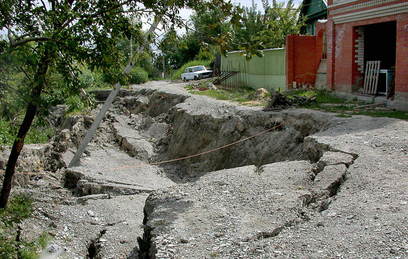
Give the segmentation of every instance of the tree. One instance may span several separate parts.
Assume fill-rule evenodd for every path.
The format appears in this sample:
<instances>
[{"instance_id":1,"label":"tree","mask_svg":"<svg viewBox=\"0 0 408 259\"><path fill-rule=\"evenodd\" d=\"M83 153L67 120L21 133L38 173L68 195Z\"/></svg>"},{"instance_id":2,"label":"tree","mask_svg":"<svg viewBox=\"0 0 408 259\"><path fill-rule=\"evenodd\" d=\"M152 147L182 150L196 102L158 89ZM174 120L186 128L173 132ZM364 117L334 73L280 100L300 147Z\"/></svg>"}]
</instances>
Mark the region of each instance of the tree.
<instances>
[{"instance_id":1,"label":"tree","mask_svg":"<svg viewBox=\"0 0 408 259\"><path fill-rule=\"evenodd\" d=\"M180 23L179 8L189 7L194 8L201 4L219 5L223 8L227 8L232 4L219 0L208 2L197 0L168 0L162 1L140 0L59 0L38 1L26 0L1 0L0 5L0 30L7 30L7 39L0 42L0 57L11 57L12 62L24 72L28 80L27 87L29 94L25 116L13 145L6 168L0 199L0 208L4 208L7 204L11 188L11 181L14 174L17 160L24 145L24 140L27 133L39 108L45 108L41 98L44 92L51 91L56 84L53 80L52 72L57 72L66 86L65 91L72 93L77 92L80 84L77 76L80 72L75 64L82 63L88 64L91 69L99 68L110 74L113 82L123 79L121 72L124 64L121 64L121 53L116 40L118 36L136 39L142 43L144 39L140 37L140 31L131 24L132 19L141 20L142 16L152 14L161 19L163 24L174 23Z\"/></svg>"},{"instance_id":2,"label":"tree","mask_svg":"<svg viewBox=\"0 0 408 259\"><path fill-rule=\"evenodd\" d=\"M220 8L216 5L203 5L196 8L196 13L192 14L190 18L185 25L186 33L179 36L174 28L166 32L163 37L158 46L162 53L157 60L157 65L161 70L163 65L161 59L163 55L167 64L174 69L180 68L184 64L196 59L211 56L215 56L214 49L218 46L218 52L225 49L230 49L229 40L231 36L231 17L235 17L234 22L239 20L239 14L231 5L227 8Z\"/></svg>"},{"instance_id":3,"label":"tree","mask_svg":"<svg viewBox=\"0 0 408 259\"><path fill-rule=\"evenodd\" d=\"M183 38L178 35L174 27L173 27L164 34L157 47L162 51L157 57L156 62L156 67L162 71L167 67L163 68L163 56L166 64L173 68L179 68L183 64L184 60L181 50L183 43Z\"/></svg>"},{"instance_id":4,"label":"tree","mask_svg":"<svg viewBox=\"0 0 408 259\"><path fill-rule=\"evenodd\" d=\"M240 26L236 26L233 32L232 49L237 50L244 50L248 60L252 58L252 54L262 57L261 49L264 49L264 47L257 37L258 34L266 28L265 23L265 16L261 12L257 10L257 5L252 1L252 7L245 7L237 6L237 8L242 8L242 17L240 21Z\"/></svg>"},{"instance_id":5,"label":"tree","mask_svg":"<svg viewBox=\"0 0 408 259\"><path fill-rule=\"evenodd\" d=\"M274 0L272 6L266 5L264 3L265 12L265 16L264 23L265 27L260 31L255 39L263 43L265 48L275 48L284 47L286 43L286 36L299 33L302 26L304 26L305 18L301 16L299 19L299 14L300 8L295 8L294 5L293 0L289 0L285 6L283 2L278 3Z\"/></svg>"},{"instance_id":6,"label":"tree","mask_svg":"<svg viewBox=\"0 0 408 259\"><path fill-rule=\"evenodd\" d=\"M233 45L234 49L246 50L247 58L250 59L253 54L260 55L261 53L257 50L282 47L286 44L286 36L295 33L299 33L300 29L304 23L304 18L298 18L298 16L300 9L294 7L293 0L289 0L286 5L282 2L278 3L274 0L271 7L267 0L263 0L263 14L261 11L257 11L257 7L253 0L252 7L243 8L241 23L242 27L234 29L234 36Z\"/></svg>"}]
</instances>

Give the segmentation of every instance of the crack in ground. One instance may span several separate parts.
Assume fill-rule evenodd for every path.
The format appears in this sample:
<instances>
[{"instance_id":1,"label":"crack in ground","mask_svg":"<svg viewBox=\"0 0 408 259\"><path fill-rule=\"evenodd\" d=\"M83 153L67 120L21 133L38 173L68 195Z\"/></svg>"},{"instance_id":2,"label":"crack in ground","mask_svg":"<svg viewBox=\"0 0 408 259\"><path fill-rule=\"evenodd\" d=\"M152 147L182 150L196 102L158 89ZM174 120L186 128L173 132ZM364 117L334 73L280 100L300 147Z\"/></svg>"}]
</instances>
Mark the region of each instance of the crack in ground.
<instances>
[{"instance_id":1,"label":"crack in ground","mask_svg":"<svg viewBox=\"0 0 408 259\"><path fill-rule=\"evenodd\" d=\"M323 194L314 192L310 195L301 195L301 206L298 210L298 216L303 220L299 221L291 220L282 225L277 227L271 231L265 231L261 232L254 236L250 238L245 239L244 242L251 240L256 240L275 237L277 236L286 228L294 226L310 220L311 219L306 211L303 210L303 208L310 208L316 210L320 213L323 211L328 209L333 200L340 190L342 185L344 184L347 179L348 169L354 162L358 157L358 155L353 153L345 152L338 150L334 151L330 151L344 154L352 156L352 160L349 162L325 163L325 162L319 164L320 160L314 165L316 165L311 176L312 180L314 181L317 174L321 173L327 166L344 165L346 168L345 172L337 179L330 184L327 189L327 192ZM260 167L256 167L256 173L261 174Z\"/></svg>"},{"instance_id":2,"label":"crack in ground","mask_svg":"<svg viewBox=\"0 0 408 259\"><path fill-rule=\"evenodd\" d=\"M88 247L88 251L87 258L92 259L98 259L102 258L99 255L99 251L102 246L101 240L102 236L108 231L106 229L102 229L104 230L101 230L97 237L94 239L92 239Z\"/></svg>"}]
</instances>

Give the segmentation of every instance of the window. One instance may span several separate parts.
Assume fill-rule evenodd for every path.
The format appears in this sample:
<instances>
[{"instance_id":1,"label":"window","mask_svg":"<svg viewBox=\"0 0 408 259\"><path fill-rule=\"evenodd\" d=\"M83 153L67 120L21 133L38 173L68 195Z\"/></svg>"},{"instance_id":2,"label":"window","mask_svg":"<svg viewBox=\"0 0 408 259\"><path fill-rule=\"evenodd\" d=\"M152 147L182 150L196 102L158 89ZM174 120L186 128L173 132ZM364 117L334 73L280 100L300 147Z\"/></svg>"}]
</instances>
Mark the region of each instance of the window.
<instances>
[{"instance_id":1,"label":"window","mask_svg":"<svg viewBox=\"0 0 408 259\"><path fill-rule=\"evenodd\" d=\"M326 30L323 34L322 45L323 43L322 50L323 54L322 55L322 59L327 59L327 35Z\"/></svg>"}]
</instances>

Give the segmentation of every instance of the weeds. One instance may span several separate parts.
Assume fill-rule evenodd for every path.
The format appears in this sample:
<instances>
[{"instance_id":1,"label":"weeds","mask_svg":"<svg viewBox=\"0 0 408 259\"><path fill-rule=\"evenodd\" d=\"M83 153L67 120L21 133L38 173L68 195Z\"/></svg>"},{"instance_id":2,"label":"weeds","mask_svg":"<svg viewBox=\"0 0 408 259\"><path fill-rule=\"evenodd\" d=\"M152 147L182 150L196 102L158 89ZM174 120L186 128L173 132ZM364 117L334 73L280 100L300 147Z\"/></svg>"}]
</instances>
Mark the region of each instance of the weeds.
<instances>
[{"instance_id":1,"label":"weeds","mask_svg":"<svg viewBox=\"0 0 408 259\"><path fill-rule=\"evenodd\" d=\"M20 259L29 259L38 258L38 250L43 248L51 241L51 236L45 232L41 235L35 241L29 242L20 239L20 235L21 229L18 225L25 219L30 218L33 211L32 204L33 200L28 194L18 194L11 197L6 208L4 209L0 209L0 217L1 221L0 226L0 258L9 259L19 258Z\"/></svg>"},{"instance_id":2,"label":"weeds","mask_svg":"<svg viewBox=\"0 0 408 259\"><path fill-rule=\"evenodd\" d=\"M55 131L51 128L47 127L36 122L30 129L26 136L25 141L26 144L32 144L47 143L52 136L54 135ZM15 121L5 120L7 119L0 118L0 147L12 145L17 135L19 128L19 123Z\"/></svg>"},{"instance_id":3,"label":"weeds","mask_svg":"<svg viewBox=\"0 0 408 259\"><path fill-rule=\"evenodd\" d=\"M219 100L228 100L238 102L241 104L245 104L247 102L251 101L250 95L251 96L256 91L252 88L246 87L242 87L234 89L228 90L215 90L209 89L207 90L208 87L204 86L207 81L203 83L203 87L196 87L198 88L203 90L204 91L199 90L199 91L194 90L191 86L187 86L185 87L190 93L198 95L205 95L213 98Z\"/></svg>"},{"instance_id":4,"label":"weeds","mask_svg":"<svg viewBox=\"0 0 408 259\"><path fill-rule=\"evenodd\" d=\"M361 105L368 104L360 101L355 98L351 100L334 96L325 90L296 90L285 95L289 98L295 98L292 96L303 96L310 98L316 95L316 102L311 105L306 106L302 106L302 108L307 108L326 112L337 113L336 117L350 117L353 115L364 115L374 117L387 117L399 119L408 120L408 112L391 110L381 107L360 107ZM190 93L201 95L206 95L219 100L229 100L238 102L245 105L257 106L262 105L264 106L268 103L250 102L250 95L255 92L255 90L247 87L243 88L238 88L231 90L218 90L196 91L191 87L189 86L185 88L191 91Z\"/></svg>"}]
</instances>

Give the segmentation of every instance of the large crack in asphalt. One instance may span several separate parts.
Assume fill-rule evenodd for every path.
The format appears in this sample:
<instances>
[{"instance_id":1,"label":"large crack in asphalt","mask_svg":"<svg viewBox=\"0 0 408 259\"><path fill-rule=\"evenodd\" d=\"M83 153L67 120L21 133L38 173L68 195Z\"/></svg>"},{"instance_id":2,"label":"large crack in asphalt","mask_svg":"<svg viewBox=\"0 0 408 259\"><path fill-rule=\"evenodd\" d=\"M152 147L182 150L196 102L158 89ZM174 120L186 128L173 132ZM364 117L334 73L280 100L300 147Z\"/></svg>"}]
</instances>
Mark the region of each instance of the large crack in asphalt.
<instances>
[{"instance_id":1,"label":"large crack in asphalt","mask_svg":"<svg viewBox=\"0 0 408 259\"><path fill-rule=\"evenodd\" d=\"M108 115L108 124L102 127L110 132L118 147L136 160L135 165L113 164L102 160L90 163L86 160L73 170L66 170L66 187L70 187L74 194L81 197L104 198L97 195L132 195L140 193L150 193L156 189L175 185L170 183L143 184L143 179L152 182L151 178L159 174L177 183L193 183L209 172L225 168L234 168L250 165L260 166L270 163L288 160L300 160L303 156L303 139L309 135L328 127L327 121L317 120L312 116L304 113L297 114L283 113L265 113L225 104L205 101L201 104L195 103L202 100L191 100L182 96L150 91L121 91L121 97L114 102L114 112ZM180 162L161 166L143 166L139 169L138 165L187 156L224 146L277 126L285 124L265 134L231 147L201 156L182 160ZM149 226L144 228L143 238L138 238L140 258L145 254L152 254L151 251L143 251L151 248L149 231L155 229ZM88 154L90 159L96 160L98 152L91 149ZM281 228L279 227L270 234L262 236L273 236L279 233ZM120 175L131 176L137 179L131 182L127 176L122 179ZM149 215L145 212L145 221Z\"/></svg>"},{"instance_id":2,"label":"large crack in asphalt","mask_svg":"<svg viewBox=\"0 0 408 259\"><path fill-rule=\"evenodd\" d=\"M284 229L299 225L310 220L314 213L320 213L328 208L347 179L347 169L355 160L359 156L352 154L341 152L326 151L316 164L308 164L304 161L302 166L307 166L301 179L293 179L300 176L296 174L289 174L288 180L300 185L292 192L300 192L294 197L290 197L290 201L286 199L281 200L292 204L286 208L278 208L269 212L273 214L282 211L283 217L274 218L264 214L265 219L255 219L255 221L270 220L272 227L261 223L259 227L257 222L251 221L246 224L253 227L255 231L249 229L244 231L244 236L238 235L232 231L232 233L208 233L204 232L199 235L223 237L229 241L228 246L234 247L232 244L255 243L265 239L277 237ZM200 220L194 212L204 205L204 207L211 206L202 202L192 209L194 217L190 217L191 211L187 212L177 204L174 204L174 200L184 200L176 194L182 190L189 193L194 191L194 188L185 187L164 191L149 197L145 207L145 216L144 221L145 227L143 236L138 239L140 251L140 258L160 258L164 257L177 258L192 252L207 250L205 246L196 249L186 248L183 244L192 242L197 237L193 233L189 236L190 230L187 226L187 231L178 230L190 224L199 225L190 221ZM253 207L244 205L240 210L234 210L234 206L242 204L242 200L227 199L233 206L222 205L223 210L228 211L240 218L249 216L241 212ZM182 224L169 222L173 216L169 218L167 213L163 214L162 209L171 208L176 211L180 209L179 217L183 217ZM256 168L255 173L256 177L268 171L268 167L274 167L274 163L264 167ZM224 196L237 189L236 187L220 192L214 190L215 196ZM229 177L235 169L231 169L218 174ZM204 239L200 241L209 245L218 243L214 240L210 241ZM233 224L237 228L248 228L238 221ZM215 225L210 221L200 228L204 231L210 228L207 224ZM288 189L283 190L278 188L280 196L285 196ZM241 168L241 174L247 173L250 168ZM194 258L199 258L206 253L190 255ZM202 209L202 213L208 213L208 209ZM203 181L210 185L215 189L211 182ZM284 185L286 180L277 182ZM296 168L302 168L301 164L297 164ZM217 177L217 172L213 172L213 177ZM228 183L220 183L224 186L228 186ZM204 191L199 186L198 191ZM176 246L181 250L176 252ZM269 185L265 185L259 188L264 188ZM217 179L216 186L220 184ZM286 178L275 175L274 177ZM219 253L216 248L214 253ZM186 199L191 201L191 197ZM242 256L243 252L238 254ZM211 200L215 198L207 198Z\"/></svg>"},{"instance_id":3,"label":"large crack in asphalt","mask_svg":"<svg viewBox=\"0 0 408 259\"><path fill-rule=\"evenodd\" d=\"M226 258L266 258L277 254L270 248L277 239L288 240L288 233L309 224L316 224L320 227L328 223L314 223L324 215L336 215L331 208L347 183L350 175L354 172L361 153L353 148L334 145L324 137L316 138L314 134L333 128L340 128L344 120L309 110L292 110L280 112L262 112L260 108L241 107L230 103L149 89L140 89L135 91L121 91L81 161L80 166L64 170L63 184L66 189L56 189L62 192L68 189L73 196L59 199L58 203L43 205L39 214L54 232L58 231L56 238L61 244L69 244L72 248L71 257L86 256L96 258L195 258L221 257ZM70 118L64 123L65 127L50 150L54 157L61 157L68 161L92 121L92 116ZM200 153L206 154L155 166L156 162L181 158ZM284 125L247 141L239 141L284 123ZM206 152L235 142L239 144L210 153ZM270 251L266 253L266 243ZM354 214L348 218L354 220ZM106 93L95 93L102 96Z\"/></svg>"},{"instance_id":4,"label":"large crack in asphalt","mask_svg":"<svg viewBox=\"0 0 408 259\"><path fill-rule=\"evenodd\" d=\"M112 131L119 147L129 155L146 163L150 163L162 160L178 158L207 151L231 143L281 124L287 124L245 143L212 153L184 160L174 166L168 165L156 169L171 179L179 183L194 182L207 173L226 168L236 168L248 165L254 165L261 169L263 165L286 160L300 160L303 156L303 146L304 138L327 127L327 122L316 120L313 116L303 113L297 114L250 112L226 105L206 108L207 102L201 107L180 96L154 92L133 93L126 91L121 93L121 98L116 102L117 108L121 112L110 116L112 123ZM309 187L311 191L298 197L302 201L290 209L294 214L294 218L280 222L271 230L259 231L251 236L240 238L241 241L255 240L277 236L283 229L308 219L309 217L305 210L310 209L321 211L327 209L331 201L344 181L347 173L341 166L350 165L350 161L334 163L329 160L321 160L321 156L310 159L318 161L314 167L308 174L313 182ZM76 191L79 196L106 193L115 195L132 194L143 192L150 192L157 188L140 190L141 185L114 178L105 178L103 182L92 180L88 174L76 183ZM144 224L144 235L138 238L139 258L156 258L157 244L151 239L155 234L151 233L156 227ZM113 183L120 184L117 188L105 188ZM325 150L318 150L317 155L323 156ZM145 222L151 217L145 210ZM171 171L178 169L177 176Z\"/></svg>"}]
</instances>

